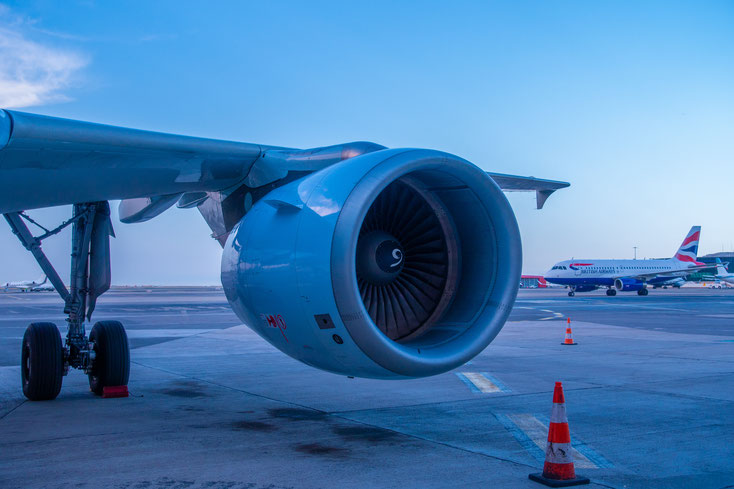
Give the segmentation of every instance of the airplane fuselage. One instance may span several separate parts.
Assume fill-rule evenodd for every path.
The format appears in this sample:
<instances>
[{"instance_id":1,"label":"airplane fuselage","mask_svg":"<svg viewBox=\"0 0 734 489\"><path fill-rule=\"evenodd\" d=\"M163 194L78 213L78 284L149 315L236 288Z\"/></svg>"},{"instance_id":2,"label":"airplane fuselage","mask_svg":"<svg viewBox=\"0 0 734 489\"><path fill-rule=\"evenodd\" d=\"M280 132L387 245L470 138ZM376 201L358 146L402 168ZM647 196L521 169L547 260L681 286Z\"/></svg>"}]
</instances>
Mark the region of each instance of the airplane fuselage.
<instances>
[{"instance_id":1,"label":"airplane fuselage","mask_svg":"<svg viewBox=\"0 0 734 489\"><path fill-rule=\"evenodd\" d=\"M632 260L587 259L578 259L562 261L553 266L545 275L546 281L556 284L570 286L584 286L613 287L616 278L658 273L662 275L644 281L650 284L666 282L676 277L684 277L692 272L686 270L688 265L673 258L668 259Z\"/></svg>"}]
</instances>

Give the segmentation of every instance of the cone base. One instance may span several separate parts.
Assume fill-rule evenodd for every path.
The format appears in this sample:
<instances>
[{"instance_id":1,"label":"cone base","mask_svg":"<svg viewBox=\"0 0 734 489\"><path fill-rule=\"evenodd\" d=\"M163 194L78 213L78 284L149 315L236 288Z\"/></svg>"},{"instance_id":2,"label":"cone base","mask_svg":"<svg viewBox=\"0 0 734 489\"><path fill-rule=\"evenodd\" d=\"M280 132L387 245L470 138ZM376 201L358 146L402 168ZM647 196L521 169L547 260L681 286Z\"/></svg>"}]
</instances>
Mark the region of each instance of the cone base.
<instances>
[{"instance_id":1,"label":"cone base","mask_svg":"<svg viewBox=\"0 0 734 489\"><path fill-rule=\"evenodd\" d=\"M571 343L567 343L564 342L560 344L563 345L570 346L574 345L576 345L579 344L575 342Z\"/></svg>"},{"instance_id":2,"label":"cone base","mask_svg":"<svg viewBox=\"0 0 734 489\"><path fill-rule=\"evenodd\" d=\"M577 485L583 485L591 483L588 478L581 476L577 476L572 479L561 480L555 479L550 479L543 476L542 473L529 474L529 479L534 481L545 485L551 487L567 487Z\"/></svg>"}]
</instances>

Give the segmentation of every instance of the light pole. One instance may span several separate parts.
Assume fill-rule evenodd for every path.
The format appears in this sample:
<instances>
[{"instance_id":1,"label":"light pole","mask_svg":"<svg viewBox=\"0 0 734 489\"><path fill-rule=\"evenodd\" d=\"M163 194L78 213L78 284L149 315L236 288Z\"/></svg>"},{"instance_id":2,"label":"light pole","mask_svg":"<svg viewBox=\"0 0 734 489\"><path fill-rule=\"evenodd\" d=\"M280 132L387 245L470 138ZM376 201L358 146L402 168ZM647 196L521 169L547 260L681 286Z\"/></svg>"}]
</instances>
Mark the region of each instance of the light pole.
<instances>
[{"instance_id":1,"label":"light pole","mask_svg":"<svg viewBox=\"0 0 734 489\"><path fill-rule=\"evenodd\" d=\"M634 251L634 258L636 261L636 256L637 246L635 246L633 247Z\"/></svg>"}]
</instances>

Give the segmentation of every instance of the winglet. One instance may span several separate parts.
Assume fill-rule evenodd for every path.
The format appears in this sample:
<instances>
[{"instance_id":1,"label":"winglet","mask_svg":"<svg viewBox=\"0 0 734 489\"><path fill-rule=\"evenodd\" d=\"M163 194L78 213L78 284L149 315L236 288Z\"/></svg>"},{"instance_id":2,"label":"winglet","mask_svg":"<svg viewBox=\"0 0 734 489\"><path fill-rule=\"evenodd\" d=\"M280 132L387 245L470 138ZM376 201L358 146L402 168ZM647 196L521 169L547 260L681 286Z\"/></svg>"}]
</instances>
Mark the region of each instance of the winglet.
<instances>
[{"instance_id":1,"label":"winglet","mask_svg":"<svg viewBox=\"0 0 734 489\"><path fill-rule=\"evenodd\" d=\"M548 198L555 190L537 190L536 193L536 197L537 209L542 209L545 203Z\"/></svg>"},{"instance_id":2,"label":"winglet","mask_svg":"<svg viewBox=\"0 0 734 489\"><path fill-rule=\"evenodd\" d=\"M571 186L568 182L543 179L538 178L487 172L490 177L497 183L502 190L507 191L536 191L536 199L537 209L542 209L549 196L557 190Z\"/></svg>"}]
</instances>

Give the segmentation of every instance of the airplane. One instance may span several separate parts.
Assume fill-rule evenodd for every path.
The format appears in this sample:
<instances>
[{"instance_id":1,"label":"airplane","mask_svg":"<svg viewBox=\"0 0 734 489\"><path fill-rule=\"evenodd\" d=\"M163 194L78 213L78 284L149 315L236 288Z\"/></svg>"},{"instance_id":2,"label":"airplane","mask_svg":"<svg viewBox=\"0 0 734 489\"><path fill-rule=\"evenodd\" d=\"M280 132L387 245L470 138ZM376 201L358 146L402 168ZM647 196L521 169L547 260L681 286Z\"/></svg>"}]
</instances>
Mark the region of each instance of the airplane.
<instances>
[{"instance_id":1,"label":"airplane","mask_svg":"<svg viewBox=\"0 0 734 489\"><path fill-rule=\"evenodd\" d=\"M711 265L697 261L697 252L701 226L693 226L672 258L664 259L634 260L587 260L573 259L556 263L545 275L546 281L570 287L568 295L572 297L578 292L587 292L606 287L608 296L614 296L619 291L636 291L640 296L648 295L647 285L664 284L677 279L681 279L695 271L711 267Z\"/></svg>"},{"instance_id":2,"label":"airplane","mask_svg":"<svg viewBox=\"0 0 734 489\"><path fill-rule=\"evenodd\" d=\"M734 274L730 273L726 268L719 258L716 258L716 272L715 279L721 281L725 282L725 283L734 285Z\"/></svg>"},{"instance_id":3,"label":"airplane","mask_svg":"<svg viewBox=\"0 0 734 489\"><path fill-rule=\"evenodd\" d=\"M221 280L228 302L241 320L276 348L308 365L342 375L384 379L406 379L437 375L462 365L486 348L503 326L515 301L521 273L521 242L516 218L503 191L534 191L538 210L552 193L570 185L566 182L486 172L458 156L435 150L410 148L389 149L371 142L354 142L310 149L302 149L180 136L69 120L0 109L0 211L23 246L30 251L66 305L68 333L63 344L57 327L51 323L31 323L22 341L21 370L23 392L29 400L55 399L69 367L86 372L92 392L102 395L107 387L126 385L129 379L129 348L124 327L119 321L98 321L86 332L98 299L111 285L110 237L114 236L108 201L119 200L119 219L126 224L150 220L174 205L183 209L198 209L222 248ZM41 241L71 225L72 245L69 289L42 250ZM36 225L26 210L72 204L72 218L35 236L26 223Z\"/></svg>"},{"instance_id":4,"label":"airplane","mask_svg":"<svg viewBox=\"0 0 734 489\"><path fill-rule=\"evenodd\" d=\"M653 289L660 288L667 288L668 286L676 288L680 288L686 281L686 279L682 277L676 277L663 282L656 282L652 284Z\"/></svg>"},{"instance_id":5,"label":"airplane","mask_svg":"<svg viewBox=\"0 0 734 489\"><path fill-rule=\"evenodd\" d=\"M18 289L22 292L26 292L36 290L47 283L47 277L43 275L43 278L39 278L35 280L29 281L10 282L6 282L3 286L7 292L8 289Z\"/></svg>"},{"instance_id":6,"label":"airplane","mask_svg":"<svg viewBox=\"0 0 734 489\"><path fill-rule=\"evenodd\" d=\"M40 284L31 288L30 292L40 292L51 291L55 291L55 289L53 285L47 282L46 283Z\"/></svg>"}]
</instances>

